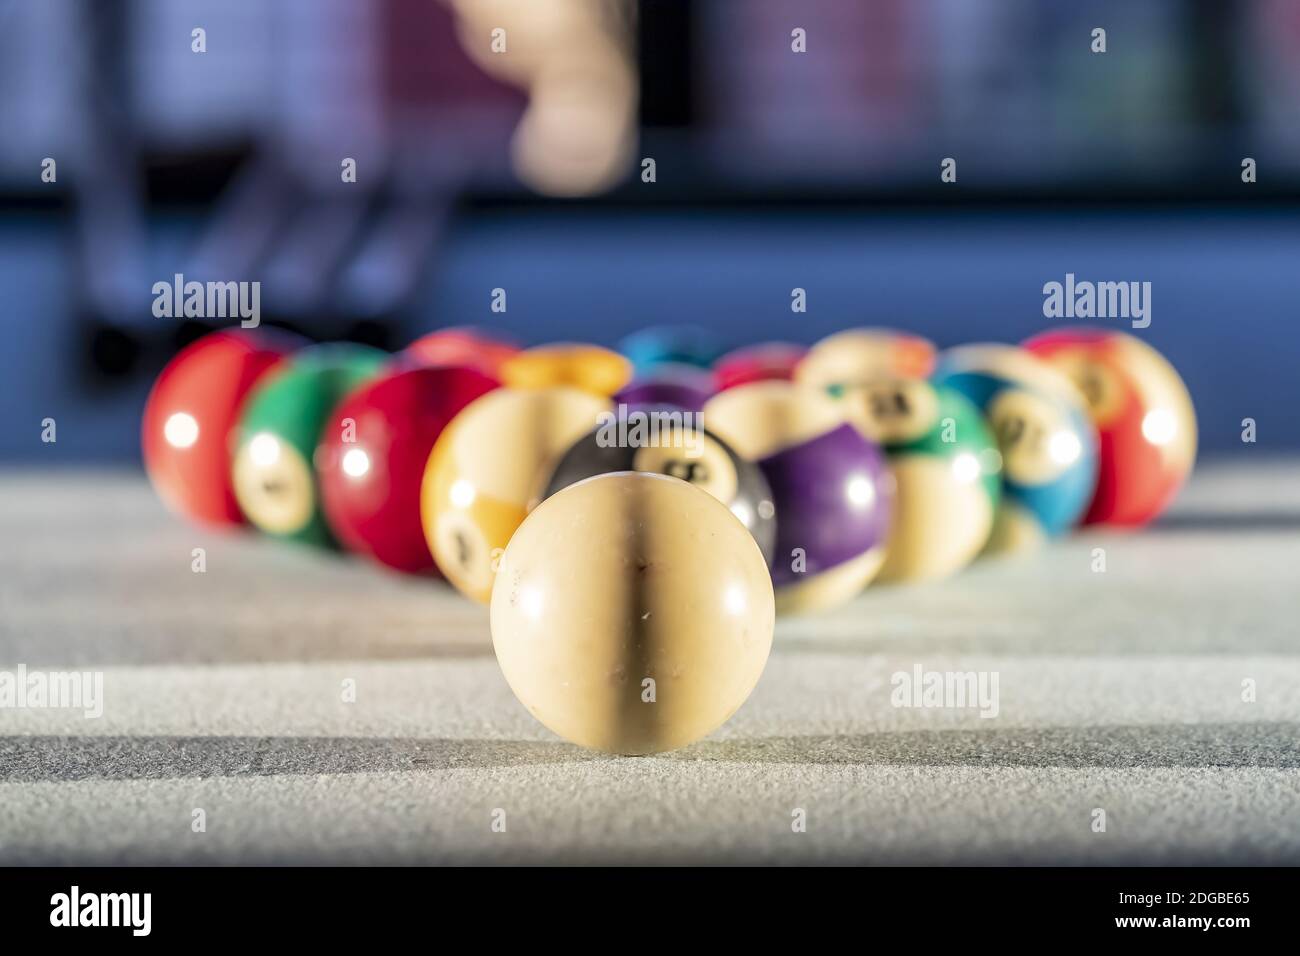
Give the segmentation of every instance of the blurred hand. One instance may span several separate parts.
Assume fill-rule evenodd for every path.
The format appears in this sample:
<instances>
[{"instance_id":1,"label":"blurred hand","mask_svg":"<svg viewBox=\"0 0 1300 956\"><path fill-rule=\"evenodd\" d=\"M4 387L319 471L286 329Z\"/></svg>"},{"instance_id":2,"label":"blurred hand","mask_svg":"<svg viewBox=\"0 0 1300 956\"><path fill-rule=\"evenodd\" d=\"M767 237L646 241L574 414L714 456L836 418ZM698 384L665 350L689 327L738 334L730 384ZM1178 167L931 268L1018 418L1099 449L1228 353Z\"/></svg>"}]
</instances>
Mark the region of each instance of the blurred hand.
<instances>
[{"instance_id":1,"label":"blurred hand","mask_svg":"<svg viewBox=\"0 0 1300 956\"><path fill-rule=\"evenodd\" d=\"M469 57L487 73L526 90L530 101L512 137L512 159L518 177L537 190L550 195L577 196L601 192L616 183L628 170L635 141L638 89L632 53L633 10L630 0L442 0L456 13L460 40Z\"/></svg>"}]
</instances>

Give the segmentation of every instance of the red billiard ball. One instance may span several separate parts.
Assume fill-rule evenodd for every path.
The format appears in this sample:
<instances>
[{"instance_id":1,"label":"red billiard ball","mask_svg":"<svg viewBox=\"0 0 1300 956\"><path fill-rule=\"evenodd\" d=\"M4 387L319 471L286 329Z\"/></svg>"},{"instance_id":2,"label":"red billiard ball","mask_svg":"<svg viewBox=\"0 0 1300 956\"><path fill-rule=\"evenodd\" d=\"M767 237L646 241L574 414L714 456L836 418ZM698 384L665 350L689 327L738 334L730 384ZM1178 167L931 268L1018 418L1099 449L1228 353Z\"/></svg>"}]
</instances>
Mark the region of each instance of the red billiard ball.
<instances>
[{"instance_id":1,"label":"red billiard ball","mask_svg":"<svg viewBox=\"0 0 1300 956\"><path fill-rule=\"evenodd\" d=\"M401 353L400 358L414 364L463 366L477 369L497 379L502 364L521 350L518 345L492 330L473 326L458 326L437 330L416 340Z\"/></svg>"},{"instance_id":2,"label":"red billiard ball","mask_svg":"<svg viewBox=\"0 0 1300 956\"><path fill-rule=\"evenodd\" d=\"M244 522L232 484L232 432L238 422L243 401L257 383L303 341L287 334L268 331L222 330L203 337L182 350L161 371L145 404L141 437L144 465L157 494L170 509L189 518L214 525L236 525Z\"/></svg>"},{"instance_id":3,"label":"red billiard ball","mask_svg":"<svg viewBox=\"0 0 1300 956\"><path fill-rule=\"evenodd\" d=\"M436 570L420 520L420 490L425 467L439 434L465 405L496 387L498 382L477 369L453 366L431 366L402 369L362 386L344 399L329 418L315 455L324 513L331 530L344 547L407 573L432 573Z\"/></svg>"},{"instance_id":4,"label":"red billiard ball","mask_svg":"<svg viewBox=\"0 0 1300 956\"><path fill-rule=\"evenodd\" d=\"M713 372L716 390L721 391L749 383L768 380L792 380L795 368L807 353L806 347L792 343L775 341L738 348L720 357L713 366Z\"/></svg>"},{"instance_id":5,"label":"red billiard ball","mask_svg":"<svg viewBox=\"0 0 1300 956\"><path fill-rule=\"evenodd\" d=\"M1192 469L1197 445L1197 427L1191 397L1177 372L1155 349L1127 333L1089 329L1065 329L1038 335L1023 346L1066 373L1082 391L1099 436L1097 486L1084 522L1137 526L1152 520L1168 505Z\"/></svg>"}]
</instances>

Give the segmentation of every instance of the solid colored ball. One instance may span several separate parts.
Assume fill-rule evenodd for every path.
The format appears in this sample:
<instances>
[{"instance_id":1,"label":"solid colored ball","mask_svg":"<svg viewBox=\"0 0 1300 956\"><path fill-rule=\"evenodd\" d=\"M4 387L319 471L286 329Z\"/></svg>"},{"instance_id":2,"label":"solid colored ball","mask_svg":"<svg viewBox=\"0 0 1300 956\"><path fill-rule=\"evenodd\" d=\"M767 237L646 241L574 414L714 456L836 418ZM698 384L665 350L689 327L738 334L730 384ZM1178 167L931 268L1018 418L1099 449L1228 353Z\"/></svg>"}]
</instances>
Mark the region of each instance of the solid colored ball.
<instances>
[{"instance_id":1,"label":"solid colored ball","mask_svg":"<svg viewBox=\"0 0 1300 956\"><path fill-rule=\"evenodd\" d=\"M1003 495L987 550L1001 552L1020 550L1065 533L1080 520L1094 493L1097 473L1097 438L1081 394L1063 374L1025 350L1010 345L966 345L942 353L934 381L958 390L981 410L998 443L1002 459Z\"/></svg>"},{"instance_id":2,"label":"solid colored ball","mask_svg":"<svg viewBox=\"0 0 1300 956\"><path fill-rule=\"evenodd\" d=\"M573 343L557 343L528 349L503 361L500 370L502 384L512 388L542 388L568 386L606 397L612 396L632 378L632 365L624 356L599 346Z\"/></svg>"},{"instance_id":3,"label":"solid colored ball","mask_svg":"<svg viewBox=\"0 0 1300 956\"><path fill-rule=\"evenodd\" d=\"M881 450L849 424L840 405L821 391L782 381L766 381L741 386L719 393L704 407L703 422L743 457L758 464L771 489L776 514L777 534L772 572L778 610L784 613L827 607L854 597L879 570L889 527L893 496L892 482Z\"/></svg>"},{"instance_id":4,"label":"solid colored ball","mask_svg":"<svg viewBox=\"0 0 1300 956\"><path fill-rule=\"evenodd\" d=\"M577 482L599 474L622 471L658 473L689 482L706 491L728 507L754 537L768 564L773 558L776 533L775 509L770 488L760 468L736 454L725 442L699 425L698 416L659 411L654 417L634 412L609 421L580 438L560 459L550 477L543 497L548 497Z\"/></svg>"},{"instance_id":5,"label":"solid colored ball","mask_svg":"<svg viewBox=\"0 0 1300 956\"><path fill-rule=\"evenodd\" d=\"M896 485L896 501L893 526L879 580L883 582L918 581L944 577L964 567L977 556L991 538L1000 498L1001 454L978 408L953 388L935 385L922 379L876 379L872 384L845 389L839 399L858 429L884 446Z\"/></svg>"},{"instance_id":6,"label":"solid colored ball","mask_svg":"<svg viewBox=\"0 0 1300 956\"><path fill-rule=\"evenodd\" d=\"M295 337L269 331L224 330L208 334L182 350L162 369L145 403L140 435L145 468L158 495L171 510L194 520L216 525L237 525L243 522L232 481L231 437L243 405L255 385L297 347L305 343Z\"/></svg>"},{"instance_id":7,"label":"solid colored ball","mask_svg":"<svg viewBox=\"0 0 1300 956\"><path fill-rule=\"evenodd\" d=\"M1099 462L1096 489L1083 521L1137 527L1157 517L1170 503L1193 469L1197 444L1197 427L1193 403L1185 385L1173 366L1153 348L1128 333L1088 329L1065 329L1036 336L1024 343L1024 347L1067 374L1083 392L1099 437Z\"/></svg>"},{"instance_id":8,"label":"solid colored ball","mask_svg":"<svg viewBox=\"0 0 1300 956\"><path fill-rule=\"evenodd\" d=\"M408 368L379 378L348 394L329 417L316 456L323 508L329 528L341 545L395 569L410 573L432 573L436 568L424 536L420 519L420 488L430 452L439 435L461 409L496 386L496 381L474 369L445 366Z\"/></svg>"},{"instance_id":9,"label":"solid colored ball","mask_svg":"<svg viewBox=\"0 0 1300 956\"><path fill-rule=\"evenodd\" d=\"M614 396L615 404L624 405L633 410L645 410L657 408L677 409L695 412L700 411L713 392L711 376L708 372L695 366L663 364L644 374L640 374Z\"/></svg>"},{"instance_id":10,"label":"solid colored ball","mask_svg":"<svg viewBox=\"0 0 1300 956\"><path fill-rule=\"evenodd\" d=\"M398 357L399 361L407 361L415 364L460 366L475 368L492 377L499 378L501 364L521 351L518 345L499 333L489 329L472 326L455 326L434 331L412 342Z\"/></svg>"},{"instance_id":11,"label":"solid colored ball","mask_svg":"<svg viewBox=\"0 0 1300 956\"><path fill-rule=\"evenodd\" d=\"M499 556L539 496L557 458L611 410L607 399L568 387L530 390L503 388L483 396L464 409L441 435L428 458L422 482L420 515L427 544L443 574L458 590L477 601L488 603Z\"/></svg>"},{"instance_id":12,"label":"solid colored ball","mask_svg":"<svg viewBox=\"0 0 1300 956\"><path fill-rule=\"evenodd\" d=\"M622 472L595 477L566 488L541 503L520 526L504 552L491 601L490 622L495 652L509 686L528 711L548 728L573 743L614 754L650 754L685 746L717 729L743 704L760 678L771 647L774 625L773 593L767 567L752 537L725 506L695 486L660 475Z\"/></svg>"},{"instance_id":13,"label":"solid colored ball","mask_svg":"<svg viewBox=\"0 0 1300 956\"><path fill-rule=\"evenodd\" d=\"M932 343L922 337L885 328L854 328L828 336L815 344L795 369L794 379L802 384L823 388L862 385L877 379L924 379L930 375L935 365L936 351Z\"/></svg>"},{"instance_id":14,"label":"solid colored ball","mask_svg":"<svg viewBox=\"0 0 1300 956\"><path fill-rule=\"evenodd\" d=\"M618 350L632 362L637 374L645 374L664 364L685 364L707 369L723 352L725 347L721 339L709 329L692 325L666 325L651 327L635 332L621 340Z\"/></svg>"},{"instance_id":15,"label":"solid colored ball","mask_svg":"<svg viewBox=\"0 0 1300 956\"><path fill-rule=\"evenodd\" d=\"M793 380L795 368L808 352L807 347L786 342L766 342L732 350L719 358L713 366L714 388L719 391L754 382L772 380Z\"/></svg>"},{"instance_id":16,"label":"solid colored ball","mask_svg":"<svg viewBox=\"0 0 1300 956\"><path fill-rule=\"evenodd\" d=\"M238 428L232 472L235 495L244 514L253 525L271 535L323 546L334 544L320 508L320 495L314 463L315 452L328 416L345 395L380 373L390 357L382 351L359 345L342 343L312 346L302 349L260 381L245 403Z\"/></svg>"}]
</instances>

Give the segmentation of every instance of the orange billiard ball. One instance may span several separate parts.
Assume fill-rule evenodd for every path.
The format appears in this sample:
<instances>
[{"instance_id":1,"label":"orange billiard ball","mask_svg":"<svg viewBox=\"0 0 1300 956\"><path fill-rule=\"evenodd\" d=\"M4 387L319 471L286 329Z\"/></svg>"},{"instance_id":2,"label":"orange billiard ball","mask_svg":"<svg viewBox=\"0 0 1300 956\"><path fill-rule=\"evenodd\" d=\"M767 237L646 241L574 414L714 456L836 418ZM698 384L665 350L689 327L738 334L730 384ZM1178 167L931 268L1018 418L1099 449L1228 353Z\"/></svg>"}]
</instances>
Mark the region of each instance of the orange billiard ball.
<instances>
[{"instance_id":1,"label":"orange billiard ball","mask_svg":"<svg viewBox=\"0 0 1300 956\"><path fill-rule=\"evenodd\" d=\"M475 368L490 376L499 377L501 364L521 351L516 344L504 336L492 330L475 326L458 326L440 329L425 335L411 343L397 356L398 360L414 364L464 366Z\"/></svg>"},{"instance_id":2,"label":"orange billiard ball","mask_svg":"<svg viewBox=\"0 0 1300 956\"><path fill-rule=\"evenodd\" d=\"M1067 374L1083 393L1099 437L1097 486L1083 522L1139 526L1158 516L1174 497L1192 470L1197 446L1197 428L1193 405L1185 384L1170 363L1153 348L1128 333L1090 329L1064 329L1035 336L1023 346Z\"/></svg>"}]
</instances>

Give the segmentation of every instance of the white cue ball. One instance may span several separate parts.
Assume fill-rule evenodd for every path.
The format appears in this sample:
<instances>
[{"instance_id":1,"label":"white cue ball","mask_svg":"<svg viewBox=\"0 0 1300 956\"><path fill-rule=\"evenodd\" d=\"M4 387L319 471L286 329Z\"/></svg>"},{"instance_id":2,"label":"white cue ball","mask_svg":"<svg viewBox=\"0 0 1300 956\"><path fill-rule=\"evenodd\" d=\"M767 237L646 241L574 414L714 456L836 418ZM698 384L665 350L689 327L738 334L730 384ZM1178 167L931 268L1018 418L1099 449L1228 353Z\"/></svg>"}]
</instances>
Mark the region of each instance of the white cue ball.
<instances>
[{"instance_id":1,"label":"white cue ball","mask_svg":"<svg viewBox=\"0 0 1300 956\"><path fill-rule=\"evenodd\" d=\"M760 678L771 647L775 616L772 582L760 550L742 523L712 495L676 478L650 473L618 472L597 476L567 487L541 503L514 533L500 561L491 597L490 618L495 652L510 688L533 715L554 732L577 744L615 754L649 754L685 746L718 728L743 704Z\"/></svg>"}]
</instances>

